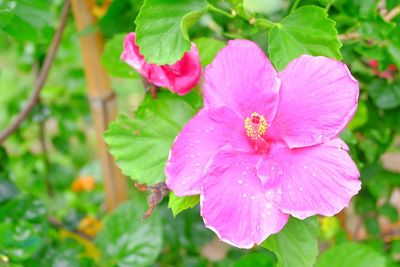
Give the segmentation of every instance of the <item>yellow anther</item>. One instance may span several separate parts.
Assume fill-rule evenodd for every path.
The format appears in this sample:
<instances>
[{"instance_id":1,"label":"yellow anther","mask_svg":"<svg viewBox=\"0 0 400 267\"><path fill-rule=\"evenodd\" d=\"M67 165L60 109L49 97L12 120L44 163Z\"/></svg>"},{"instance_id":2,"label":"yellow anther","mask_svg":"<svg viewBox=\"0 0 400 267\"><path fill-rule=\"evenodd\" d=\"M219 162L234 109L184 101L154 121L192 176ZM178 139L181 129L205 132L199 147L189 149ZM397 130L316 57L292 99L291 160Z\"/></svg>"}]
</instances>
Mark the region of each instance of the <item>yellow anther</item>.
<instances>
[{"instance_id":1,"label":"yellow anther","mask_svg":"<svg viewBox=\"0 0 400 267\"><path fill-rule=\"evenodd\" d=\"M257 112L253 112L250 117L246 117L244 121L244 125L247 136L251 138L254 141L262 137L266 131L268 125L263 115L259 115Z\"/></svg>"}]
</instances>

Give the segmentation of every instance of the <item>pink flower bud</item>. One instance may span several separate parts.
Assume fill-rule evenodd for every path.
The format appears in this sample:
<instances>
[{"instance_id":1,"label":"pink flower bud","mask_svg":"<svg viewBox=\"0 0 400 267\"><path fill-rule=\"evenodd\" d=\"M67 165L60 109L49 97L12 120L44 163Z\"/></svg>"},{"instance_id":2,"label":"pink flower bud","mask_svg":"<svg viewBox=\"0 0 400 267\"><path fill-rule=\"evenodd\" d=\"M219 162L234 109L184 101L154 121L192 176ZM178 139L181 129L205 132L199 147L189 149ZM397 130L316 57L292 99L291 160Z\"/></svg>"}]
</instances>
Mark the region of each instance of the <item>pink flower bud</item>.
<instances>
[{"instance_id":1,"label":"pink flower bud","mask_svg":"<svg viewBox=\"0 0 400 267\"><path fill-rule=\"evenodd\" d=\"M170 89L171 91L180 95L186 94L199 82L201 74L201 67L199 55L197 48L193 43L190 51L185 53L181 59L172 65L160 65L147 63L143 55L140 53L138 45L136 43L136 37L135 33L130 33L125 37L124 44L124 48L121 59L131 66L152 84Z\"/></svg>"}]
</instances>

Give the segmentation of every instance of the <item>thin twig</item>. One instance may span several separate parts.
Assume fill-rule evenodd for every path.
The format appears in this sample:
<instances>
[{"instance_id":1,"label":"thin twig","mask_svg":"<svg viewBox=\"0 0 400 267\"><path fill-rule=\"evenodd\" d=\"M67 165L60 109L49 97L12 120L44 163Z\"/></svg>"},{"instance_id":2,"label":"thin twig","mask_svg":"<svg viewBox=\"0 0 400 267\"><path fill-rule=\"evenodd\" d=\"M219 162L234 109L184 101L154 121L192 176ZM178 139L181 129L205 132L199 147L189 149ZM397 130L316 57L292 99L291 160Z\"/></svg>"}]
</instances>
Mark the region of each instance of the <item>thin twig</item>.
<instances>
[{"instance_id":1,"label":"thin twig","mask_svg":"<svg viewBox=\"0 0 400 267\"><path fill-rule=\"evenodd\" d=\"M390 21L393 20L396 16L400 14L400 4L398 5L391 10L385 15L384 14L384 18L386 21Z\"/></svg>"},{"instance_id":2,"label":"thin twig","mask_svg":"<svg viewBox=\"0 0 400 267\"><path fill-rule=\"evenodd\" d=\"M360 38L360 34L357 32L351 32L344 34L340 34L339 37L340 40L343 41L358 39Z\"/></svg>"},{"instance_id":3,"label":"thin twig","mask_svg":"<svg viewBox=\"0 0 400 267\"><path fill-rule=\"evenodd\" d=\"M400 14L400 5L397 6L391 10L385 15L383 17L385 21L389 22L394 19L394 18ZM358 39L362 36L357 32L350 32L348 33L339 35L339 38L341 41L354 40Z\"/></svg>"},{"instance_id":4,"label":"thin twig","mask_svg":"<svg viewBox=\"0 0 400 267\"><path fill-rule=\"evenodd\" d=\"M4 142L20 125L28 116L34 107L38 103L40 93L47 79L48 74L51 66L55 58L56 53L58 49L60 42L67 20L70 8L70 0L66 0L63 8L60 23L58 27L47 54L42 68L41 69L37 82L35 86L32 94L26 105L12 122L5 130L0 133L0 144Z\"/></svg>"},{"instance_id":5,"label":"thin twig","mask_svg":"<svg viewBox=\"0 0 400 267\"><path fill-rule=\"evenodd\" d=\"M50 224L50 225L57 229L65 229L64 225L56 218L52 216L50 216L49 215L48 220ZM73 233L78 235L83 238L90 241L92 240L92 237L91 237L85 233L77 229L73 229L75 230L67 230Z\"/></svg>"}]
</instances>

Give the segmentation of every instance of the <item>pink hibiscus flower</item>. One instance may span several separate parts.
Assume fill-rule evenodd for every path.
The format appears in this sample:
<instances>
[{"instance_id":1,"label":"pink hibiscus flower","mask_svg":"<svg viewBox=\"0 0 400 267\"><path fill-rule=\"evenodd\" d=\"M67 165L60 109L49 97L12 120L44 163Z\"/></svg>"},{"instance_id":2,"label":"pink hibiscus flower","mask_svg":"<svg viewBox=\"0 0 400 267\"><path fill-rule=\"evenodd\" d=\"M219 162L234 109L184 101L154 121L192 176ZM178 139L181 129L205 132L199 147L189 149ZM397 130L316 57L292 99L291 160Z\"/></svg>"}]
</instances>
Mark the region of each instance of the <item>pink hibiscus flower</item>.
<instances>
[{"instance_id":1,"label":"pink hibiscus flower","mask_svg":"<svg viewBox=\"0 0 400 267\"><path fill-rule=\"evenodd\" d=\"M360 190L359 171L348 154L348 147L338 136L355 113L359 91L357 82L343 63L327 58L304 55L294 60L282 72L277 73L260 48L253 41L237 40L229 43L206 69L204 91L204 108L188 122L174 142L165 169L167 186L178 196L201 194L201 214L207 227L214 231L221 240L241 248L249 248L264 241L269 235L280 231L286 223L289 215L302 219L316 214L332 216L348 205L351 198Z\"/></svg>"},{"instance_id":2,"label":"pink hibiscus flower","mask_svg":"<svg viewBox=\"0 0 400 267\"><path fill-rule=\"evenodd\" d=\"M151 64L146 62L144 56L140 54L139 48L136 43L136 37L135 33L130 33L125 37L124 44L124 48L121 59L131 66L150 82L152 84L170 89L171 91L180 95L185 95L195 86L196 86L200 79L202 70L198 51L196 46L193 44L190 51L185 53L183 57L173 65L161 65Z\"/></svg>"}]
</instances>

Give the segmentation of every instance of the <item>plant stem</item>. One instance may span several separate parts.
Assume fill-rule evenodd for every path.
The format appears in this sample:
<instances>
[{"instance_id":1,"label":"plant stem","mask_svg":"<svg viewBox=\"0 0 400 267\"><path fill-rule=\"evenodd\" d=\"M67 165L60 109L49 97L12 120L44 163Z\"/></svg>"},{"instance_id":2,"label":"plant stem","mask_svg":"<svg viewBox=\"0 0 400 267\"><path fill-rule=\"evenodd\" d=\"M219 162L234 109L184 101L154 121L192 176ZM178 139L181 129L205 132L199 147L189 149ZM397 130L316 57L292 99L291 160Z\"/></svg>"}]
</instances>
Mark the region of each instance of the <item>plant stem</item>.
<instances>
[{"instance_id":1,"label":"plant stem","mask_svg":"<svg viewBox=\"0 0 400 267\"><path fill-rule=\"evenodd\" d=\"M295 0L295 1L291 8L290 13L292 13L297 7L300 2L300 0Z\"/></svg>"},{"instance_id":2,"label":"plant stem","mask_svg":"<svg viewBox=\"0 0 400 267\"><path fill-rule=\"evenodd\" d=\"M70 0L66 0L62 12L61 21L53 38L52 42L45 59L44 64L40 71L38 81L35 86L32 94L26 105L8 127L0 133L0 144L4 142L20 125L28 116L34 107L37 103L39 99L40 93L47 79L48 74L54 60L56 53L58 49L64 28L67 21L68 15L70 8Z\"/></svg>"},{"instance_id":3,"label":"plant stem","mask_svg":"<svg viewBox=\"0 0 400 267\"><path fill-rule=\"evenodd\" d=\"M229 18L233 18L236 16L234 15L229 13L221 9L217 8L214 6L210 4L208 7L209 10L223 15Z\"/></svg>"},{"instance_id":4,"label":"plant stem","mask_svg":"<svg viewBox=\"0 0 400 267\"><path fill-rule=\"evenodd\" d=\"M261 19L263 18L259 19L254 19L254 24L261 26L262 26L269 29L270 28L275 27L273 26L278 26L279 28L279 23L275 23L269 20L265 19Z\"/></svg>"}]
</instances>

